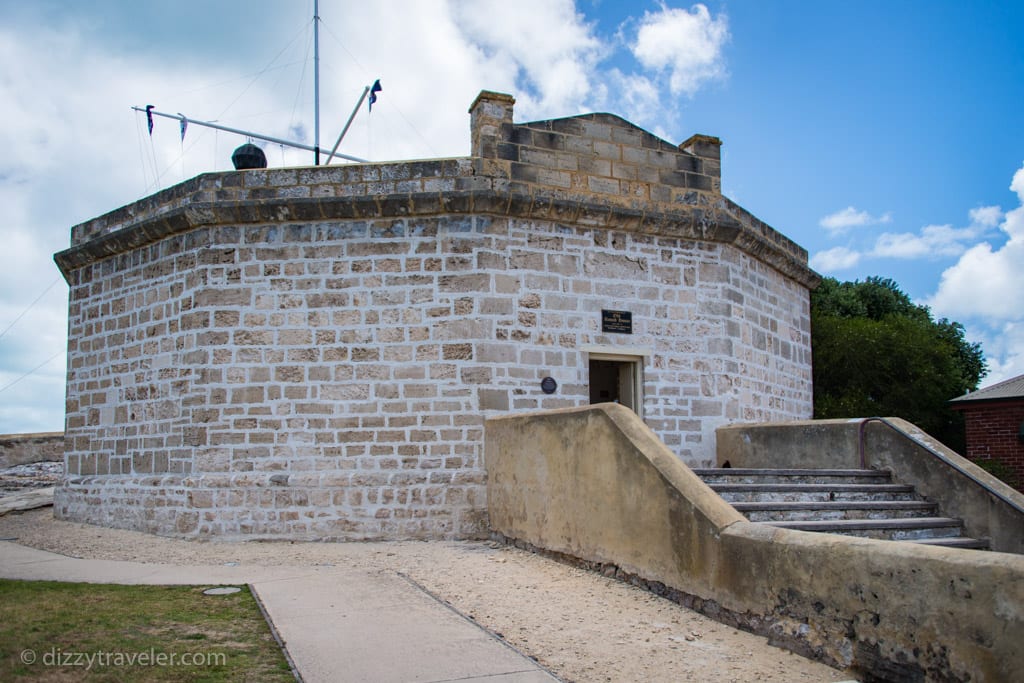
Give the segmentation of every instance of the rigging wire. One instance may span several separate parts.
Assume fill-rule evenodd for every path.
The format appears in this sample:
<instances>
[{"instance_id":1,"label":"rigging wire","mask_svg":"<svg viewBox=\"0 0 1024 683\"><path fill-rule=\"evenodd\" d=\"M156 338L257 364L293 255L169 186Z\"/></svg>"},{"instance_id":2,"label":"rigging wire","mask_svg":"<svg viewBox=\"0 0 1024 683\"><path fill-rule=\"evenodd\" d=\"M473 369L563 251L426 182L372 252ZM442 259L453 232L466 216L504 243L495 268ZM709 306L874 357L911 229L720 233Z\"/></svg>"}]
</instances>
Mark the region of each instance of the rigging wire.
<instances>
[{"instance_id":1,"label":"rigging wire","mask_svg":"<svg viewBox=\"0 0 1024 683\"><path fill-rule=\"evenodd\" d=\"M152 136L149 136L149 149L145 146L147 134L143 132L144 125L140 116L135 117L140 150L140 155L143 160L143 178L145 186L144 192L148 192L153 188L158 186L160 174L153 143ZM154 175L151 183L148 177L148 172L151 170Z\"/></svg>"},{"instance_id":2,"label":"rigging wire","mask_svg":"<svg viewBox=\"0 0 1024 683\"><path fill-rule=\"evenodd\" d=\"M6 335L28 312L32 310L55 285L62 279L58 277L49 285L27 306L24 311L13 320L0 334L0 338ZM66 349L62 349L42 363L23 374L0 389L1 393L42 368L64 353Z\"/></svg>"},{"instance_id":3,"label":"rigging wire","mask_svg":"<svg viewBox=\"0 0 1024 683\"><path fill-rule=\"evenodd\" d=\"M225 106L221 112L213 121L217 121L227 113L263 75L274 68L283 68L287 65L274 66L285 52L290 49L307 30L305 24L302 29L296 32L289 41L270 61L264 68L254 73L249 82L235 98ZM193 136L188 146L183 146L183 150L178 158L170 160L167 164L165 170L168 170L178 163L184 156L204 138L205 131L201 131L199 135ZM150 137L154 166L155 170L159 168L156 159L155 147L151 135ZM162 173L156 170L157 176L153 184L147 186L147 193L151 187L158 187ZM290 65L298 63L297 61L286 64ZM216 159L214 165L216 169Z\"/></svg>"},{"instance_id":4,"label":"rigging wire","mask_svg":"<svg viewBox=\"0 0 1024 683\"><path fill-rule=\"evenodd\" d=\"M28 305L29 306L11 322L0 334L1 339L18 322L61 280L58 276L54 281L50 283L40 295Z\"/></svg>"},{"instance_id":5,"label":"rigging wire","mask_svg":"<svg viewBox=\"0 0 1024 683\"><path fill-rule=\"evenodd\" d=\"M140 124L141 120L139 116L134 116L134 118L136 125L140 164L142 172L144 186L143 193L149 192L150 186L148 180L148 171L144 149L144 137L142 133Z\"/></svg>"},{"instance_id":6,"label":"rigging wire","mask_svg":"<svg viewBox=\"0 0 1024 683\"><path fill-rule=\"evenodd\" d=\"M57 358L66 352L62 350L54 354L48 359L31 370L30 370L1 388L0 389L0 394L12 387L50 363Z\"/></svg>"},{"instance_id":7,"label":"rigging wire","mask_svg":"<svg viewBox=\"0 0 1024 683\"><path fill-rule=\"evenodd\" d=\"M309 63L310 51L312 47L312 39L311 34L307 38L306 49L299 81L297 86L295 98L293 102L291 113L289 119L290 122L295 120L295 114L298 107L302 92L303 83L304 83Z\"/></svg>"},{"instance_id":8,"label":"rigging wire","mask_svg":"<svg viewBox=\"0 0 1024 683\"><path fill-rule=\"evenodd\" d=\"M149 136L150 149L154 165L154 170L156 174L154 181L154 186L159 186L162 174L159 170L159 167L156 160L155 142L154 141L152 135Z\"/></svg>"},{"instance_id":9,"label":"rigging wire","mask_svg":"<svg viewBox=\"0 0 1024 683\"><path fill-rule=\"evenodd\" d=\"M226 86L254 77L258 77L272 71L284 71L289 67L302 63L302 60L294 60L296 61L286 62L275 66L270 65L259 71L250 72L216 82L195 87L187 90L183 90L170 94L169 97L184 95L190 95L203 92L209 90L221 90ZM282 49L282 53L290 47L290 43ZM295 42L298 36L292 38L291 42ZM279 81L282 76L278 76Z\"/></svg>"},{"instance_id":10,"label":"rigging wire","mask_svg":"<svg viewBox=\"0 0 1024 683\"><path fill-rule=\"evenodd\" d=\"M420 139L435 157L441 155L434 147L426 136L417 128L397 105L393 99L389 99L388 104L388 109L393 109L405 123ZM361 64L357 58L347 49L339 37L321 19L321 24L324 29L335 41L338 45L352 60L359 69L363 72L364 78L371 78L369 70Z\"/></svg>"},{"instance_id":11,"label":"rigging wire","mask_svg":"<svg viewBox=\"0 0 1024 683\"><path fill-rule=\"evenodd\" d=\"M272 68L274 64L289 47L307 30L304 25L292 38L263 69L256 73L245 88L224 108L216 120L225 115L255 83L260 78Z\"/></svg>"}]
</instances>

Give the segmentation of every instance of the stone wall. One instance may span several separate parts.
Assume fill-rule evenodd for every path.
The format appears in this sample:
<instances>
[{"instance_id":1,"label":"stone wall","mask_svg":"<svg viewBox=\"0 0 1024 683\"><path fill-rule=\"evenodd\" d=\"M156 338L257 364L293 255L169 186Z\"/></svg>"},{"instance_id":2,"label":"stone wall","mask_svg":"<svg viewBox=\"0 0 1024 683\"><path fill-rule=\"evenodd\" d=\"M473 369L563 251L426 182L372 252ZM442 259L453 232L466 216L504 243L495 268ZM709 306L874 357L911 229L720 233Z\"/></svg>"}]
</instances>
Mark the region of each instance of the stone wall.
<instances>
[{"instance_id":1,"label":"stone wall","mask_svg":"<svg viewBox=\"0 0 1024 683\"><path fill-rule=\"evenodd\" d=\"M732 420L798 419L811 415L808 287L816 283L803 251L715 193L717 143L703 135L687 143L707 158L675 148L609 114L513 126L510 97L494 95L480 98L473 108L474 149L482 155L466 159L208 174L74 228L71 248L56 257L70 284L67 481L57 496L57 515L72 519L179 535L359 539L475 536L487 530L482 431L484 415L507 411L576 406L589 402L588 356L595 348L643 356L644 419L683 459L696 465L714 461L714 427ZM633 334L602 333L601 309L631 310ZM546 376L560 385L553 395L540 390Z\"/></svg>"},{"instance_id":2,"label":"stone wall","mask_svg":"<svg viewBox=\"0 0 1024 683\"><path fill-rule=\"evenodd\" d=\"M50 461L58 461L63 459L64 437L63 432L49 432L45 433L32 433L0 435L0 469L22 464Z\"/></svg>"}]
</instances>

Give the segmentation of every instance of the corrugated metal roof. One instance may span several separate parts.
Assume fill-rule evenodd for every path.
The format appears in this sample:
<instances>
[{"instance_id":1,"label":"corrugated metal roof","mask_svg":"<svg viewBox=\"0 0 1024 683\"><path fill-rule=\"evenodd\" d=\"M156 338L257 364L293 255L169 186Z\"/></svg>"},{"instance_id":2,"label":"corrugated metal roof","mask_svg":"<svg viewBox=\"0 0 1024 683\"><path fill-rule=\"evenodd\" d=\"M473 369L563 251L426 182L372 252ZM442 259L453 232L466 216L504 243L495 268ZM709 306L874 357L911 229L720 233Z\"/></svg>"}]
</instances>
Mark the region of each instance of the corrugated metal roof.
<instances>
[{"instance_id":1,"label":"corrugated metal roof","mask_svg":"<svg viewBox=\"0 0 1024 683\"><path fill-rule=\"evenodd\" d=\"M951 400L950 403L961 403L975 401L1003 400L1024 398L1024 374L976 391L972 392Z\"/></svg>"}]
</instances>

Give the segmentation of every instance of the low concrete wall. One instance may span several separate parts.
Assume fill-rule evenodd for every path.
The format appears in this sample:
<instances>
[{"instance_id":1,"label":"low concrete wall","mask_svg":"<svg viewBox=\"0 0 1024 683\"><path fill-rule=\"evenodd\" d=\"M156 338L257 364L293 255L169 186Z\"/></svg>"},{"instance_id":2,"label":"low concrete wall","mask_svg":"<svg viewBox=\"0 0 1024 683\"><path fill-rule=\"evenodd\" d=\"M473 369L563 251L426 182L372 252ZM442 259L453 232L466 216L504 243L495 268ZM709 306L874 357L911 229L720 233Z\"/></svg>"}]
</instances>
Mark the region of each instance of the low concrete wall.
<instances>
[{"instance_id":1,"label":"low concrete wall","mask_svg":"<svg viewBox=\"0 0 1024 683\"><path fill-rule=\"evenodd\" d=\"M860 468L891 470L897 482L913 485L928 500L938 503L942 516L963 518L967 536L989 539L992 550L1024 554L1024 495L948 448L909 422L897 418L873 419L802 421L772 424L731 425L717 429L717 461L720 466L727 461L734 467L773 468ZM865 460L861 462L861 434Z\"/></svg>"},{"instance_id":2,"label":"low concrete wall","mask_svg":"<svg viewBox=\"0 0 1024 683\"><path fill-rule=\"evenodd\" d=\"M1017 555L982 552L787 530L746 522L722 531L721 565L733 569L717 577L715 599L732 609L762 615L766 635L781 645L864 675L866 680L897 681L1016 681L1024 667L1024 558Z\"/></svg>"},{"instance_id":3,"label":"low concrete wall","mask_svg":"<svg viewBox=\"0 0 1024 683\"><path fill-rule=\"evenodd\" d=\"M632 411L614 403L597 406L493 418L485 423L485 458L488 475L488 506L491 528L511 538L520 539L539 547L594 562L615 564L624 570L702 596L712 592L711 578L715 575L720 530L745 519L717 495L674 455Z\"/></svg>"},{"instance_id":4,"label":"low concrete wall","mask_svg":"<svg viewBox=\"0 0 1024 683\"><path fill-rule=\"evenodd\" d=\"M1011 680L1024 665L1024 557L1001 553L985 553L778 529L749 522L718 497L675 457L631 411L613 403L576 409L492 418L485 425L485 451L491 528L506 537L587 561L615 565L648 585L669 587L706 613L769 636L776 643L877 680Z\"/></svg>"},{"instance_id":5,"label":"low concrete wall","mask_svg":"<svg viewBox=\"0 0 1024 683\"><path fill-rule=\"evenodd\" d=\"M716 459L719 467L728 465L737 468L820 468L859 469L858 433L861 420L810 420L759 424L737 424L720 427L716 430Z\"/></svg>"},{"instance_id":6,"label":"low concrete wall","mask_svg":"<svg viewBox=\"0 0 1024 683\"><path fill-rule=\"evenodd\" d=\"M47 461L62 461L64 449L64 432L50 432L48 433L33 433L0 435L0 468L5 468L17 465Z\"/></svg>"}]
</instances>

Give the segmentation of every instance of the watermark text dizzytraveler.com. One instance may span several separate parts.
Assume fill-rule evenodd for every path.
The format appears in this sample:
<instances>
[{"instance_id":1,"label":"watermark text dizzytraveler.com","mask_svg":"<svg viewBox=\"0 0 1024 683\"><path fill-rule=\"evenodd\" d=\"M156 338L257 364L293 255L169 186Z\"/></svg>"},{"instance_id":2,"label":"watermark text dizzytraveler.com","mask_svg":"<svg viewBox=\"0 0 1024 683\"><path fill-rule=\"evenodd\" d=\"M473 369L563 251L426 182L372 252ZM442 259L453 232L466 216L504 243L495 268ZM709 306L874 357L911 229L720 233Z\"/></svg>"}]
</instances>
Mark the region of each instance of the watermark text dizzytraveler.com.
<instances>
[{"instance_id":1,"label":"watermark text dizzytraveler.com","mask_svg":"<svg viewBox=\"0 0 1024 683\"><path fill-rule=\"evenodd\" d=\"M198 652L170 653L158 651L154 648L140 651L97 651L89 652L69 651L54 647L41 652L31 649L22 650L20 656L21 662L26 665L40 664L47 667L82 667L88 670L107 667L173 667L178 666L189 667L226 666L227 658L226 653L208 653Z\"/></svg>"}]
</instances>

